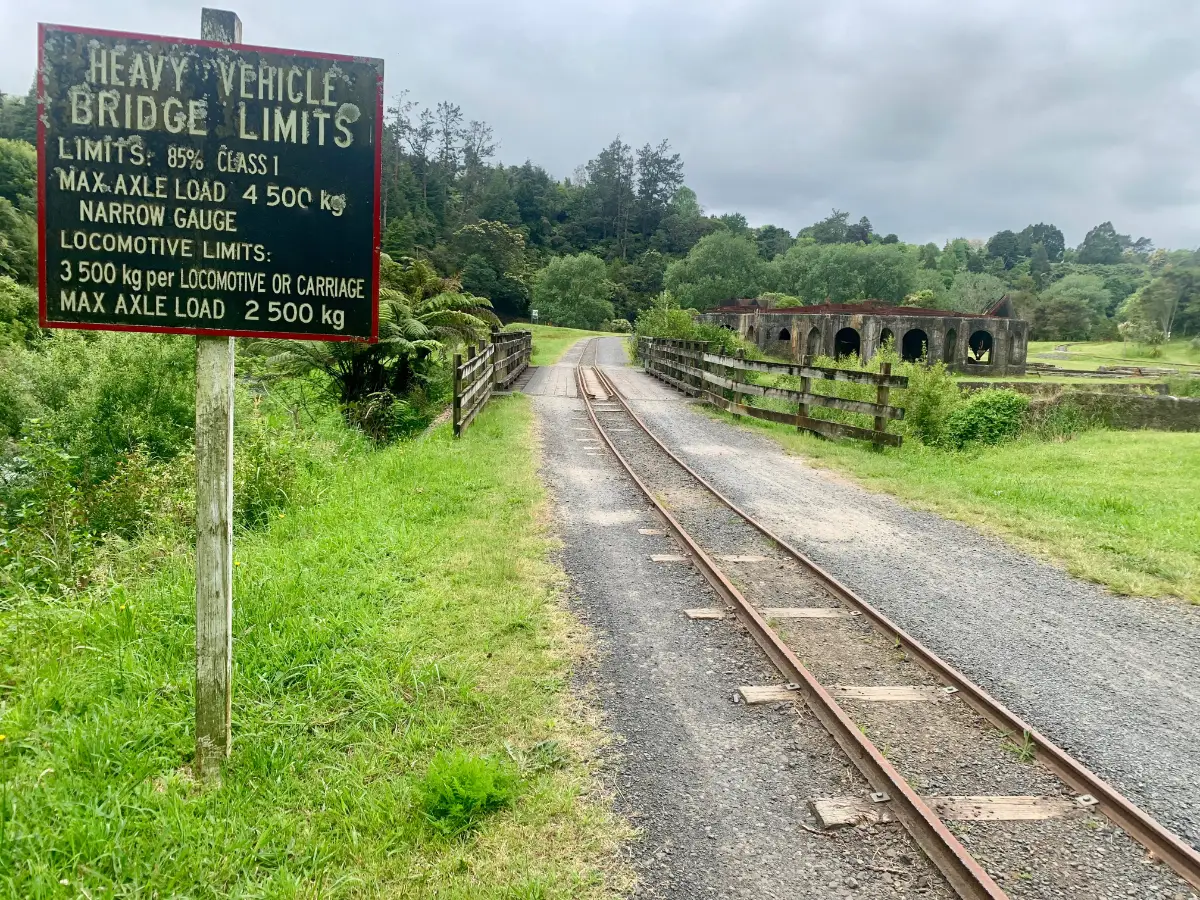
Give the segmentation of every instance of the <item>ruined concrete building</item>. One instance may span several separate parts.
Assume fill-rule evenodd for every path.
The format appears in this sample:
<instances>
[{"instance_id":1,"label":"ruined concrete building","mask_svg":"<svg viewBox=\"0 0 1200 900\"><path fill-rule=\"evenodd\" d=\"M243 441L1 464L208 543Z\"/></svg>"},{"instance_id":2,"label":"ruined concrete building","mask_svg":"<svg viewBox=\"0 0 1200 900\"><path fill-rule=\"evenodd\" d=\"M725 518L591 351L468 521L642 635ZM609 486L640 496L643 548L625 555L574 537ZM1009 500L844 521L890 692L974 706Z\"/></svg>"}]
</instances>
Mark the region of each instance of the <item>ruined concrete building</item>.
<instances>
[{"instance_id":1,"label":"ruined concrete building","mask_svg":"<svg viewBox=\"0 0 1200 900\"><path fill-rule=\"evenodd\" d=\"M819 355L841 358L856 354L867 361L890 339L904 360L943 361L952 371L977 375L1021 375L1025 373L1028 324L1015 317L1007 296L981 315L942 310L887 306L870 301L852 304L831 304L773 309L761 308L752 300L710 311L699 318L735 331L768 354L801 363Z\"/></svg>"}]
</instances>

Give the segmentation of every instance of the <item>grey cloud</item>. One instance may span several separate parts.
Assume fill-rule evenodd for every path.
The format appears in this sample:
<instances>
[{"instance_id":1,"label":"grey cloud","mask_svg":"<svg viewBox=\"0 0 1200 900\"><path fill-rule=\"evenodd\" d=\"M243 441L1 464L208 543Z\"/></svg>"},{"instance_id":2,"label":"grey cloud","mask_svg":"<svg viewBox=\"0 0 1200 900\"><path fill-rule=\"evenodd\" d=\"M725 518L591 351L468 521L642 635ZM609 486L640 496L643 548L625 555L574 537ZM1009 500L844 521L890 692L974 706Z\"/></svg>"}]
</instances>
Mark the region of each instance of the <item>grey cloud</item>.
<instances>
[{"instance_id":1,"label":"grey cloud","mask_svg":"<svg viewBox=\"0 0 1200 900\"><path fill-rule=\"evenodd\" d=\"M563 177L619 133L635 146L667 137L684 156L688 182L711 211L741 210L753 222L800 228L837 206L914 242L988 234L1038 221L1055 221L1075 244L1092 225L1110 218L1120 231L1148 235L1162 246L1200 246L1200 183L1192 149L1200 143L1200 7L1190 0L1137 4L1116 1L864 0L833 5L777 0L685 0L556 2L318 3L307 0L254 0L239 7L249 42L384 56L390 89L430 104L448 98L494 126L505 162L535 161ZM23 91L33 67L36 19L152 32L194 34L199 5L169 2L46 0L0 8L0 87Z\"/></svg>"}]
</instances>

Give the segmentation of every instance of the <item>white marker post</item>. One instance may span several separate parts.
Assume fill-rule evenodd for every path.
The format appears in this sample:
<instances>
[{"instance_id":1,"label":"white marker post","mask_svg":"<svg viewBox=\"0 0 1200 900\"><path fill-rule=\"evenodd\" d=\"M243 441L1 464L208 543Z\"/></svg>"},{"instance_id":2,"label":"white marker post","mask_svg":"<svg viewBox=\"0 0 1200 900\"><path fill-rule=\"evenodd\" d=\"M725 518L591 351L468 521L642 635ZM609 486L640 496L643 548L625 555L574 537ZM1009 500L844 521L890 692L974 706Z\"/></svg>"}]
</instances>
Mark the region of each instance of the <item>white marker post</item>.
<instances>
[{"instance_id":1,"label":"white marker post","mask_svg":"<svg viewBox=\"0 0 1200 900\"><path fill-rule=\"evenodd\" d=\"M233 602L232 571L234 375L235 349L233 337L196 337L196 458L197 476L196 615L196 746L195 771L198 778L220 776L220 766L231 753L232 622ZM204 8L201 19L201 39L223 43L242 43L242 24L236 13Z\"/></svg>"}]
</instances>

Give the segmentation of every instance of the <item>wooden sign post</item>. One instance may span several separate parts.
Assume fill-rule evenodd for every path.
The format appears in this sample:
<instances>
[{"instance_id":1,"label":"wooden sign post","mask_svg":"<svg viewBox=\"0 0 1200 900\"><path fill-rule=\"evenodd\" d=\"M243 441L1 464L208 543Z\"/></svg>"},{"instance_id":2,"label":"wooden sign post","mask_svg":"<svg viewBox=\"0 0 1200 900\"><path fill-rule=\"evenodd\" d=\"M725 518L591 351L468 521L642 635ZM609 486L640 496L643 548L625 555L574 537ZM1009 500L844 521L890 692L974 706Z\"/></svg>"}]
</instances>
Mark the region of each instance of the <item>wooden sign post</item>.
<instances>
[{"instance_id":1,"label":"wooden sign post","mask_svg":"<svg viewBox=\"0 0 1200 900\"><path fill-rule=\"evenodd\" d=\"M45 25L39 26L38 113L40 316L42 327L196 334L197 545L196 550L196 774L217 775L231 748L234 336L337 341L377 339L383 66L380 60L242 45L241 22L233 12L203 9L200 41Z\"/></svg>"},{"instance_id":2,"label":"wooden sign post","mask_svg":"<svg viewBox=\"0 0 1200 900\"><path fill-rule=\"evenodd\" d=\"M197 520L196 567L196 668L195 713L196 741L195 770L198 779L219 775L221 763L231 754L233 571L233 450L235 338L198 336L196 340L196 431L195 435ZM202 8L201 39L223 44L242 44L242 23L236 13Z\"/></svg>"}]
</instances>

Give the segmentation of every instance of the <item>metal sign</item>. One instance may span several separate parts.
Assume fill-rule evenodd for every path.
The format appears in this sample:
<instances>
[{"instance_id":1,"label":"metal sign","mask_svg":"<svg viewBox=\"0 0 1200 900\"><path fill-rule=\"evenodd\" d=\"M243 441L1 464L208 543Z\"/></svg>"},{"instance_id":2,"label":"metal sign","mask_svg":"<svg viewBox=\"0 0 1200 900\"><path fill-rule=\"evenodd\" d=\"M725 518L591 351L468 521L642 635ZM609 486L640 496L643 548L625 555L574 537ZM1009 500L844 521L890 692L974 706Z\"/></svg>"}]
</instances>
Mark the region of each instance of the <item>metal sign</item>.
<instances>
[{"instance_id":1,"label":"metal sign","mask_svg":"<svg viewBox=\"0 0 1200 900\"><path fill-rule=\"evenodd\" d=\"M39 27L39 125L38 129L41 325L51 327L327 340L377 339L383 63L379 60L44 25Z\"/></svg>"}]
</instances>

